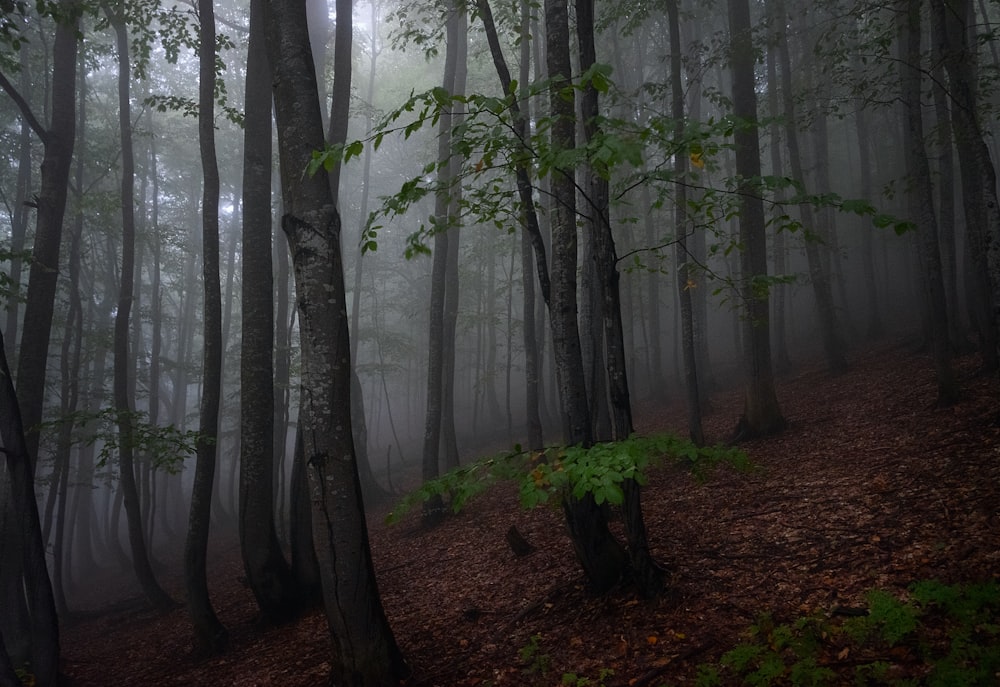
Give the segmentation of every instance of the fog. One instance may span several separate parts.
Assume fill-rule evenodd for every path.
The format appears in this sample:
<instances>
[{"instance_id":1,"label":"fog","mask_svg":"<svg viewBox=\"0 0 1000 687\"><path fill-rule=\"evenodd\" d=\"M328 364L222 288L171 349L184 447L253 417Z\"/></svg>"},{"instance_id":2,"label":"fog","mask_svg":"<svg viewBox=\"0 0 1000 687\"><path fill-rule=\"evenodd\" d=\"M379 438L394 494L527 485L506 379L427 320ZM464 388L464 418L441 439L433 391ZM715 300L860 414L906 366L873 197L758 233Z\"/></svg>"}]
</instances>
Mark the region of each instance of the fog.
<instances>
[{"instance_id":1,"label":"fog","mask_svg":"<svg viewBox=\"0 0 1000 687\"><path fill-rule=\"evenodd\" d=\"M523 274L522 209L517 196L511 122L478 12L469 17L465 100L419 96L442 85L446 51L442 9L433 4L355 2L348 141L362 144L343 164L337 193L354 369L363 401L364 431L355 423L355 446L375 482L365 485L366 504L375 514L420 483L425 454L435 227L457 244L457 290L453 303L454 339L445 343L445 362L453 359L453 424L462 463L528 443L525 324L530 319L537 335L539 415L546 445L565 441L551 327L535 274ZM769 302L772 356L778 376L825 357L824 317L833 318L846 355L878 338L905 338L913 347L930 346L941 325L928 293L928 278L945 294L951 345L991 347L978 314L986 295L961 196L963 177L980 173L955 153L944 74L922 80L923 149L929 168L938 255L935 271L928 268L916 181L903 153L907 144L892 14L879 6L794 4L781 14L772 3L752 3L761 177L755 183L766 214L768 274L760 284ZM495 4L499 34L516 81L523 54L531 88L517 97L530 116L532 193L546 242L555 201L550 187L554 166L572 165L577 189L581 338L603 342L600 309L585 315L588 293L589 178L604 173L610 189L607 211L615 242L626 365L632 403L684 402L686 382L680 295L692 296L702 392L733 388L746 379L740 231L742 183L735 172L733 99L725 12L709 3L683 3L680 46L686 119L678 139L670 114L668 15L657 6L597 2L597 62L608 67L599 89L603 136L586 143L582 115L576 124L580 156L567 163L545 147L548 127L542 18L529 17L527 51L519 51L517 6ZM118 120L119 65L113 32L100 12L83 15L77 71L76 133L44 380L14 378L22 404L25 384L45 387L34 484L50 566L69 610L90 603L89 579L130 565L113 400L114 332L121 278L123 157ZM130 82L136 212L134 288L128 338L128 397L136 415L135 471L143 531L158 571L179 561L188 522L203 379L202 182L197 127L198 56L186 39L154 33L171 17L193 36L196 12L185 4L129 23L134 68ZM220 183L219 235L223 363L212 516L214 542L234 541L239 517L240 418L244 255L261 247L242 245L243 129L249 7L225 0L216 6L220 47L215 131ZM0 98L0 241L6 353L13 369L20 358L44 147L24 113L30 111L48 128L52 110L51 17L5 15L0 66L6 94ZM283 212L276 143L273 151L274 503L279 539L288 547L301 365L291 257L279 223ZM327 49L314 45L326 123L332 100L336 12L330 4L327 25L310 27ZM992 33L979 43L982 121L993 125L996 61ZM438 115L461 107L468 111L452 135L451 181L438 161ZM825 315L817 304L816 275L827 281L834 309ZM687 238L687 282L679 285L677 243L682 232ZM680 186L686 189L686 228L678 229L675 211ZM449 221L439 216L442 186L450 184ZM787 142L791 130L798 134L799 179ZM524 280L536 288L532 309L525 313ZM921 49L929 74L936 60L926 39ZM791 94L777 76L790 67ZM684 173L672 174L678 155L686 160ZM322 3L312 0L313 17L324 17ZM780 64L783 41L791 63Z\"/></svg>"}]
</instances>

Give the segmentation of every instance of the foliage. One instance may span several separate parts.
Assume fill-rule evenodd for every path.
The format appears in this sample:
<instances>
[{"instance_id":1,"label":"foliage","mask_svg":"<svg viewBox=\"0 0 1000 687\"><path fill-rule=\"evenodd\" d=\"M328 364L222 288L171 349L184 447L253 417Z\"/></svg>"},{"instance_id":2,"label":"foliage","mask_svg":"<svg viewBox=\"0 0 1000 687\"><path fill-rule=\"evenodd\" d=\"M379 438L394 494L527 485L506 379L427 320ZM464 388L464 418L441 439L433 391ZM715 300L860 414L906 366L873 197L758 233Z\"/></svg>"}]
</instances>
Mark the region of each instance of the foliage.
<instances>
[{"instance_id":1,"label":"foliage","mask_svg":"<svg viewBox=\"0 0 1000 687\"><path fill-rule=\"evenodd\" d=\"M802 233L808 241L822 239L790 214L793 207L807 205L868 217L874 229L892 228L898 235L910 230L913 223L883 213L870 200L845 198L833 193L809 194L802 181L783 176L764 176L747 181L731 176L714 181L725 168L722 155L733 147L733 132L742 127L762 127L766 122L742 122L730 116L686 122L679 136L672 117L650 113L638 122L631 114L635 106L623 106L626 116L601 115L594 124L594 133L586 143L570 149L553 148L548 133L555 119L544 114L547 108L534 103L530 109L538 114L528 138L518 137L510 107L547 96L554 87L562 97L573 98L577 92L591 87L611 100L624 98L607 64L595 64L569 84L540 79L523 88L515 81L501 97L481 94L454 95L439 86L420 93L412 92L407 100L386 115L367 138L316 151L306 172L311 173L359 157L367 144L377 150L388 136L400 135L404 140L436 125L443 113L463 111L450 132L453 160L432 160L405 181L370 214L359 244L364 252L377 250L379 232L387 221L404 215L429 196L451 193L452 186L463 185L458 214L445 218L427 217L407 239L406 257L429 253L429 240L434 234L460 224L491 225L502 231L512 231L521 224L522 210L513 182L515 169L526 168L532 177L542 178L584 167L613 183L612 202L630 207L629 192L644 186L654 191L654 209L673 201L680 183L698 192L688 194L687 209L692 226L717 238L709 247L710 254L727 254L741 247L724 225L739 214L740 197L750 188L774 208L769 222L778 230ZM692 170L680 177L670 162L677 154L690 158ZM461 168L455 178L441 177L440 171L457 158ZM640 250L659 250L677 240L673 239Z\"/></svg>"},{"instance_id":2,"label":"foliage","mask_svg":"<svg viewBox=\"0 0 1000 687\"><path fill-rule=\"evenodd\" d=\"M184 460L193 455L200 433L194 430L181 430L172 425L156 425L149 422L148 414L143 411L131 411L121 414L114 408L108 407L96 412L88 411L76 411L44 425L55 428L66 423L71 423L78 435L74 440L87 446L97 445L99 449L97 467L104 468L112 462L122 444L119 429L119 419L126 415L131 421L130 446L139 456L149 460L154 468L174 475L182 470Z\"/></svg>"},{"instance_id":3,"label":"foliage","mask_svg":"<svg viewBox=\"0 0 1000 687\"><path fill-rule=\"evenodd\" d=\"M883 590L869 590L866 607L862 612L808 615L787 624L778 624L766 613L747 630L747 640L725 653L717 664L700 665L697 686L702 687L729 684L734 677L738 684L758 686L780 685L813 686L844 684L847 679L858 685L912 685L982 687L994 684L1000 667L1000 626L995 619L1000 607L1000 583L995 579L984 583L947 585L935 580L923 580L910 585L908 598L899 598Z\"/></svg>"},{"instance_id":4,"label":"foliage","mask_svg":"<svg viewBox=\"0 0 1000 687\"><path fill-rule=\"evenodd\" d=\"M386 518L391 522L397 521L413 506L436 497L449 498L452 509L457 514L471 498L487 489L499 480L515 481L518 485L522 507L531 508L549 502L553 496L571 493L578 498L589 492L598 504L620 505L623 500L623 482L632 480L641 485L646 482L648 469L664 460L682 464L699 480L705 480L713 468L723 462L740 469L749 469L751 464L747 456L738 449L719 446L701 448L688 440L667 434L646 436L634 435L623 441L598 443L586 448L580 446L564 447L558 446L535 452L524 451L518 446L511 452L456 468L436 479L427 481L418 489L406 496Z\"/></svg>"},{"instance_id":5,"label":"foliage","mask_svg":"<svg viewBox=\"0 0 1000 687\"><path fill-rule=\"evenodd\" d=\"M551 657L542 651L541 644L542 636L536 633L529 638L529 642L518 651L519 657L523 664L525 664L524 672L532 674L545 675L549 670Z\"/></svg>"},{"instance_id":6,"label":"foliage","mask_svg":"<svg viewBox=\"0 0 1000 687\"><path fill-rule=\"evenodd\" d=\"M615 670L608 668L602 668L599 672L596 682L590 678L582 676L572 672L562 674L561 684L567 687L605 687L605 682L608 678L613 677Z\"/></svg>"},{"instance_id":7,"label":"foliage","mask_svg":"<svg viewBox=\"0 0 1000 687\"><path fill-rule=\"evenodd\" d=\"M25 297L22 292L21 285L13 281L9 273L0 269L0 297L8 302L15 301L23 302ZM17 252L6 249L0 248L0 262L19 260L26 265L30 264L33 259L30 251L23 251Z\"/></svg>"}]
</instances>

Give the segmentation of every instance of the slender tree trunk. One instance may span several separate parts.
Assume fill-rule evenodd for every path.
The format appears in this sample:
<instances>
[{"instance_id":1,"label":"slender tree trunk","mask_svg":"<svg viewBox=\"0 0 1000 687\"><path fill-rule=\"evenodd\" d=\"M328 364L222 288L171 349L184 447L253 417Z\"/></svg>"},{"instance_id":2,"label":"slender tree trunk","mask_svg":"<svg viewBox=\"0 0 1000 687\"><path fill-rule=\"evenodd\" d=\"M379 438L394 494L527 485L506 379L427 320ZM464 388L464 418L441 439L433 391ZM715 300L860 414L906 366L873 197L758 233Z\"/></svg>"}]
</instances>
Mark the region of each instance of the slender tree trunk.
<instances>
[{"instance_id":1,"label":"slender tree trunk","mask_svg":"<svg viewBox=\"0 0 1000 687\"><path fill-rule=\"evenodd\" d=\"M266 47L267 18L264 0L252 0L246 81L246 113L244 127L242 266L242 312L240 464L239 530L244 569L265 623L277 623L289 618L297 612L290 568L280 548L274 517L274 320L272 252L271 167L272 114L269 64Z\"/></svg>"},{"instance_id":2,"label":"slender tree trunk","mask_svg":"<svg viewBox=\"0 0 1000 687\"><path fill-rule=\"evenodd\" d=\"M811 282L816 302L822 340L829 370L834 373L843 372L847 366L842 338L839 330L828 271L824 268L819 243L822 237L815 235L819 230L811 206L807 203L802 203L800 209L805 232L803 239ZM794 93L792 86L791 64L787 38L783 32L778 38L778 48L781 70L781 86L784 108L786 142L792 174L797 181L804 183L805 179L799 143L798 124L795 116ZM785 21L786 14L783 0L771 0L774 4L773 14L781 22Z\"/></svg>"},{"instance_id":3,"label":"slender tree trunk","mask_svg":"<svg viewBox=\"0 0 1000 687\"><path fill-rule=\"evenodd\" d=\"M39 445L38 425L42 422L48 351L59 269L59 258L69 179L76 132L76 115L75 111L79 20L80 6L77 0L59 0L55 9L58 14L52 50L51 120L48 129L44 129L21 96L5 78L0 79L0 84L14 99L44 145L39 192L37 198L36 225L19 351L17 378L19 399L26 436L26 451L32 476Z\"/></svg>"},{"instance_id":4,"label":"slender tree trunk","mask_svg":"<svg viewBox=\"0 0 1000 687\"><path fill-rule=\"evenodd\" d=\"M196 464L192 488L188 528L184 552L184 575L188 598L187 604L193 625L193 645L197 654L216 654L224 649L229 635L217 617L210 601L207 582L207 554L217 456L217 444L222 377L222 318L219 258L219 207L220 187L218 166L216 156L214 110L216 73L215 26L213 0L198 0L200 25L199 74L199 140L203 177L202 208L203 349L202 391L199 413L199 431L196 443Z\"/></svg>"},{"instance_id":5,"label":"slender tree trunk","mask_svg":"<svg viewBox=\"0 0 1000 687\"><path fill-rule=\"evenodd\" d=\"M30 611L30 627L24 629L30 638L30 669L39 687L55 687L58 683L60 650L58 618L46 561L40 521L34 491L31 464L27 451L22 418L4 350L3 336L0 332L0 406L6 410L0 416L0 431L11 488L11 506L19 529L14 536L19 537L24 584L22 591Z\"/></svg>"},{"instance_id":6,"label":"slender tree trunk","mask_svg":"<svg viewBox=\"0 0 1000 687\"><path fill-rule=\"evenodd\" d=\"M900 12L897 18L901 69L900 78L901 86L905 165L908 172L908 192L911 210L918 227L917 245L919 257L923 270L923 283L928 311L931 321L930 333L938 387L937 405L949 406L957 400L958 388L952 368L949 340L948 314L943 281L937 222L933 205L933 191L926 151L921 109L921 80L920 61L921 37L920 0L905 0L899 5Z\"/></svg>"},{"instance_id":7,"label":"slender tree trunk","mask_svg":"<svg viewBox=\"0 0 1000 687\"><path fill-rule=\"evenodd\" d=\"M147 599L154 608L163 612L172 607L173 602L157 581L150 562L141 515L134 458L134 422L132 400L129 394L129 345L130 317L133 298L135 264L134 157L132 143L130 96L131 73L127 29L120 7L111 17L115 30L119 64L119 121L122 151L121 201L123 234L120 282L118 304L115 316L114 341L114 395L119 432L119 451L120 487L126 515L133 569Z\"/></svg>"},{"instance_id":8,"label":"slender tree trunk","mask_svg":"<svg viewBox=\"0 0 1000 687\"><path fill-rule=\"evenodd\" d=\"M691 290L695 287L689 271L688 239L691 223L688 218L687 189L684 178L687 173L687 157L682 149L674 155L674 172L679 182L675 191L675 229L677 240L675 247L682 331L682 343L688 411L689 436L695 444L701 446L705 441L702 425L699 376L694 335L693 307ZM681 72L682 62L682 51L680 43L678 0L667 0L671 53L670 64L672 112L676 145L683 141L685 128L684 109L684 92Z\"/></svg>"},{"instance_id":9,"label":"slender tree trunk","mask_svg":"<svg viewBox=\"0 0 1000 687\"><path fill-rule=\"evenodd\" d=\"M577 319L577 245L574 177L571 169L553 171L551 190L553 195L550 306L554 359L564 421L563 435L566 444L587 446L593 442ZM627 565L627 555L609 531L603 511L597 507L591 495L577 498L570 494L564 498L563 507L574 548L591 587L598 593L605 593L622 577ZM549 104L553 121L550 129L553 149L566 151L574 147L574 104L563 96L561 89L569 82L571 72L567 0L545 0L546 60L548 76L552 82Z\"/></svg>"},{"instance_id":10,"label":"slender tree trunk","mask_svg":"<svg viewBox=\"0 0 1000 687\"><path fill-rule=\"evenodd\" d=\"M728 14L730 27L733 113L738 123L734 131L734 141L737 176L740 180L740 227L741 255L740 295L743 305L743 343L746 384L744 411L736 433L740 439L774 433L783 430L786 424L781 412L774 387L770 345L768 295L756 286L756 279L767 276L767 258L763 204L755 181L761 174L754 72L755 57L751 37L751 26L748 0L728 0Z\"/></svg>"}]
</instances>

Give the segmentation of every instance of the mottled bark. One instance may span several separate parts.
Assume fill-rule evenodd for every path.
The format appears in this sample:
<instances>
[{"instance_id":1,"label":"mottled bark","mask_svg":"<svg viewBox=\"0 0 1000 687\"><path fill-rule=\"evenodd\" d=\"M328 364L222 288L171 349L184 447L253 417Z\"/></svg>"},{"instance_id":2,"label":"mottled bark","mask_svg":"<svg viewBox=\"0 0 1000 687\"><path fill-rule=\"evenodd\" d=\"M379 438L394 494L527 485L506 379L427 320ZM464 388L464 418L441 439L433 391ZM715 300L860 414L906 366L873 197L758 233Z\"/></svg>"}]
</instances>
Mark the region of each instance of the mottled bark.
<instances>
[{"instance_id":1,"label":"mottled bark","mask_svg":"<svg viewBox=\"0 0 1000 687\"><path fill-rule=\"evenodd\" d=\"M312 500L314 545L322 581L324 606L332 640L331 683L346 687L380 687L397 683L408 671L391 632L379 596L369 546L350 420L350 349L340 241L340 221L325 171L312 176L303 173L313 153L325 141L303 0L271 0L268 48L272 68L285 212L282 222L293 260L302 350L302 390L300 414L304 455Z\"/></svg>"},{"instance_id":2,"label":"mottled bark","mask_svg":"<svg viewBox=\"0 0 1000 687\"><path fill-rule=\"evenodd\" d=\"M289 565L281 551L274 519L274 304L273 299L271 178L272 162L272 103L269 65L266 48L266 16L264 0L251 0L250 31L247 62L244 136L242 262L242 343L240 363L240 419L239 532L244 569L265 623L282 622L297 612L294 586Z\"/></svg>"}]
</instances>

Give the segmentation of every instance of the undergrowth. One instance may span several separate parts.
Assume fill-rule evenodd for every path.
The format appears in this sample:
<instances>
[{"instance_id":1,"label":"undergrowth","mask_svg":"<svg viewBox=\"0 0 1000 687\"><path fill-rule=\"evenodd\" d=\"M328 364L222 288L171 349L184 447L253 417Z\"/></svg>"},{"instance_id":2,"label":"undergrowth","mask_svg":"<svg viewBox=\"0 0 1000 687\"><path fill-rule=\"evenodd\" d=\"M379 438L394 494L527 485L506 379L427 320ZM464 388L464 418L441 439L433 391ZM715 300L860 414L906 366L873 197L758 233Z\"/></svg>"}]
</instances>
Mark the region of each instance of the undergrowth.
<instances>
[{"instance_id":1,"label":"undergrowth","mask_svg":"<svg viewBox=\"0 0 1000 687\"><path fill-rule=\"evenodd\" d=\"M626 480L633 480L641 486L646 483L648 469L665 461L684 465L697 480L704 481L716 466L723 463L747 471L753 467L745 453L735 448L722 446L700 447L688 440L668 434L645 436L634 435L623 441L598 443L586 448L578 446L557 446L538 451L527 451L516 445L511 451L457 468L427 482L403 498L385 519L391 523L399 520L416 505L438 498L446 499L456 514L473 498L501 480L513 481L518 484L521 504L527 509L547 503L555 496L571 493L578 498L590 492L597 504L620 505L624 499L622 486Z\"/></svg>"},{"instance_id":2,"label":"undergrowth","mask_svg":"<svg viewBox=\"0 0 1000 687\"><path fill-rule=\"evenodd\" d=\"M880 589L868 592L866 608L856 612L844 610L801 617L789 623L779 623L765 613L748 629L746 640L724 654L718 663L700 665L696 687L719 687L726 685L817 687L840 685L910 687L993 687L1000 684L1000 626L996 617L1000 607L1000 586L995 579L981 584L947 585L931 579L913 583L902 599Z\"/></svg>"}]
</instances>

